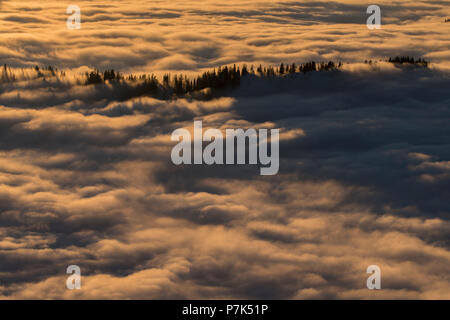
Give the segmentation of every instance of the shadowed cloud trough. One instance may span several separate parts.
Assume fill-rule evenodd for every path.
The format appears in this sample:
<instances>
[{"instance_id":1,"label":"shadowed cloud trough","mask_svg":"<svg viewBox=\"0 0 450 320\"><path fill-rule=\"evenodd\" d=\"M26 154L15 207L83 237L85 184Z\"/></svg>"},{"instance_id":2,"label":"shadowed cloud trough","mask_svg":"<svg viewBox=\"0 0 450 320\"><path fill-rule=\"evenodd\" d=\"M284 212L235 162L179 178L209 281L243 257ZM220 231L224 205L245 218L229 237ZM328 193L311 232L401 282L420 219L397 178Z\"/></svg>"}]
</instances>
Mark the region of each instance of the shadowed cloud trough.
<instances>
[{"instance_id":1,"label":"shadowed cloud trough","mask_svg":"<svg viewBox=\"0 0 450 320\"><path fill-rule=\"evenodd\" d=\"M383 29L369 32L365 24L367 6L351 0L331 2L295 1L164 1L77 1L82 13L82 29L67 31L65 10L69 1L2 1L0 17L0 62L12 67L18 81L3 81L0 90L0 298L155 299L381 299L449 299L450 229L450 126L449 24L444 23L450 6L444 1L379 1L383 14ZM193 75L223 65L275 65L284 62L327 61L331 59L345 61L341 70L272 77L243 76L240 85L203 100L191 96L163 100L147 96L120 99L112 84L84 85L74 80L90 68L121 70L124 74L154 72L159 76L167 72ZM204 128L280 128L280 170L277 176L261 177L256 166L174 166L169 157L174 146L169 136L177 128L191 128L194 120L202 120ZM429 68L396 65L378 60L397 55L421 56L432 62ZM370 291L366 288L366 268L374 263L382 268L382 290ZM67 78L30 78L34 66L52 65L67 72ZM82 267L82 290L66 290L67 266L73 264ZM367 59L378 63L360 63Z\"/></svg>"}]
</instances>

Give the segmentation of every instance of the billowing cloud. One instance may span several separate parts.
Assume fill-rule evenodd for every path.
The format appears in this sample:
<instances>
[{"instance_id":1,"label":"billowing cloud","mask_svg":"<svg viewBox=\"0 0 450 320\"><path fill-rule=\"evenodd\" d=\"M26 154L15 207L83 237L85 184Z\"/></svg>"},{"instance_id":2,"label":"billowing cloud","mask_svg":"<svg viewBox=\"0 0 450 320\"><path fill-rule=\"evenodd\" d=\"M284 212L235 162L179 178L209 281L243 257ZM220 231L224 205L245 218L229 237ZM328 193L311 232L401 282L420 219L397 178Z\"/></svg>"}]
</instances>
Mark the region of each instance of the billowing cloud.
<instances>
[{"instance_id":1,"label":"billowing cloud","mask_svg":"<svg viewBox=\"0 0 450 320\"><path fill-rule=\"evenodd\" d=\"M270 1L228 1L224 3L216 0L196 1L166 1L162 2L129 0L123 1L94 1L81 0L76 3L81 9L81 30L68 30L66 26L66 9L74 1L47 1L43 3L32 1L5 1L0 16L0 61L15 66L53 65L74 68L81 66L118 69L124 72L164 72L174 70L190 73L224 64L296 62L311 60L339 59L352 62L360 61L361 57L377 59L400 54L404 55L425 56L435 63L448 68L449 31L445 19L450 15L448 3L441 1L399 1L381 0L377 2L382 11L382 30L367 30L367 5L355 0L345 0L321 2L304 0Z\"/></svg>"},{"instance_id":2,"label":"billowing cloud","mask_svg":"<svg viewBox=\"0 0 450 320\"><path fill-rule=\"evenodd\" d=\"M1 15L0 60L13 66L17 81L3 81L0 91L0 298L155 299L179 298L364 299L449 299L450 229L450 127L448 55L449 36L443 21L448 9L442 1L406 2L380 1L386 21L380 31L368 31L365 25L365 8L353 0L328 3L300 1L271 2L235 1L171 2L135 1L79 1L83 17L81 31L65 30L66 1L30 2L4 1ZM222 64L298 62L333 58L348 61L339 72L320 72L272 78L246 77L239 87L203 101L190 97L168 100L127 95L127 88L113 85L85 86L75 80L89 67L118 68L122 71L184 72L190 74ZM259 176L259 166L174 166L170 160L172 131L178 128L192 129L194 120L202 120L205 128L280 128L280 174L268 177ZM362 64L360 60L384 58L392 54L410 54L426 56L432 60L431 68L400 68L387 63ZM66 77L34 79L32 69L20 68L37 64L52 64L67 71ZM71 291L65 287L67 265L81 266L83 289ZM382 269L382 291L368 291L366 268L374 263Z\"/></svg>"}]
</instances>

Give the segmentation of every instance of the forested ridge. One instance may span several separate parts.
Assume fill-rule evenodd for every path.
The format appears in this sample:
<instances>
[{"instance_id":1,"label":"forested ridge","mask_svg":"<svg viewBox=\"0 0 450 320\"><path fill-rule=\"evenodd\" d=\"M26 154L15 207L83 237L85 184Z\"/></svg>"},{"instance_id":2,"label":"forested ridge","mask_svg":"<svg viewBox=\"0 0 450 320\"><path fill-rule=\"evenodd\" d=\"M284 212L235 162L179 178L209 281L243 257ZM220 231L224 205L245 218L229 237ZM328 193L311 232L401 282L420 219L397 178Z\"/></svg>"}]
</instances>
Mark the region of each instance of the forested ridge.
<instances>
[{"instance_id":1,"label":"forested ridge","mask_svg":"<svg viewBox=\"0 0 450 320\"><path fill-rule=\"evenodd\" d=\"M335 61L321 62L310 61L305 63L297 64L288 64L282 63L275 67L271 66L237 65L219 67L202 73L195 77L191 77L181 74L173 74L167 73L160 79L154 74L130 74L126 75L113 69L101 71L97 69L87 72L76 79L76 84L84 86L99 85L110 85L118 89L121 93L120 99L127 99L140 96L149 96L164 99L193 95L197 98L208 98L214 92L239 86L243 77L252 76L267 78L275 78L286 77L296 74L304 74L314 72L338 72L342 67L344 63ZM39 79L46 81L53 79L57 81L63 81L66 76L66 71L50 66L44 67L35 66L32 71L28 73L28 80ZM405 56L397 56L384 61L398 65L409 65L428 68L429 62L424 59ZM0 80L1 84L18 80L15 70L5 64L1 69ZM365 64L374 64L378 61L365 60Z\"/></svg>"}]
</instances>

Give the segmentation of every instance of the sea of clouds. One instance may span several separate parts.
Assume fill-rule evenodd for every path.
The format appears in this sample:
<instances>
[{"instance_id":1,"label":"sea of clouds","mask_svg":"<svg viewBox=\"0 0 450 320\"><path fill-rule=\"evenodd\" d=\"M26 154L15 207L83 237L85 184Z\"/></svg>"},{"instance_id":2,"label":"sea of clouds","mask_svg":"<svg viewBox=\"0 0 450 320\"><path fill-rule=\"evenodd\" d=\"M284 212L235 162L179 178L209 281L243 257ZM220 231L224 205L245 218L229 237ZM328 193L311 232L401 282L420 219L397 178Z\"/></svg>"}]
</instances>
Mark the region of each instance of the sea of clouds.
<instances>
[{"instance_id":1,"label":"sea of clouds","mask_svg":"<svg viewBox=\"0 0 450 320\"><path fill-rule=\"evenodd\" d=\"M444 24L448 1L380 1L385 23L382 30L369 31L365 25L365 6L353 1L326 2L174 1L47 1L43 2L5 1L1 4L0 62L13 66L20 76L22 67L50 64L73 72L88 67L117 68L124 72L196 72L223 64L298 62L310 60L341 59L348 62L340 72L321 72L276 79L244 78L240 87L208 102L185 99L166 101L142 97L119 102L111 92L112 86L82 86L70 80L41 79L2 83L0 89L0 298L125 298L148 299L181 298L270 298L274 299L341 298L450 298L450 221L450 91L448 26ZM202 120L205 128L280 128L280 174L262 178L258 166L174 166L170 159L172 130L192 127L194 120ZM368 65L357 62L399 54L423 56L432 61L431 68L398 67L384 62ZM77 3L82 9L82 30L65 30L65 7ZM66 267L73 264L82 267L82 290L66 290ZM366 268L374 263L382 268L382 291L368 291Z\"/></svg>"},{"instance_id":2,"label":"sea of clouds","mask_svg":"<svg viewBox=\"0 0 450 320\"><path fill-rule=\"evenodd\" d=\"M99 1L76 0L66 1L22 1L3 1L0 14L0 61L13 66L56 65L60 67L76 68L83 66L118 69L123 72L150 72L182 71L187 73L233 63L250 63L279 64L281 60L289 63L313 60L333 60L358 61L367 58L384 58L400 54L406 55L423 56L449 68L450 48L450 24L443 23L450 14L450 2L441 0L413 1L380 0L375 3L352 0L326 1L302 1L204 0L200 1L184 0L158 1L117 0ZM381 6L382 30L369 30L366 26L367 8L371 3ZM78 5L81 10L81 30L68 30L66 26L67 15L66 10L69 5Z\"/></svg>"}]
</instances>

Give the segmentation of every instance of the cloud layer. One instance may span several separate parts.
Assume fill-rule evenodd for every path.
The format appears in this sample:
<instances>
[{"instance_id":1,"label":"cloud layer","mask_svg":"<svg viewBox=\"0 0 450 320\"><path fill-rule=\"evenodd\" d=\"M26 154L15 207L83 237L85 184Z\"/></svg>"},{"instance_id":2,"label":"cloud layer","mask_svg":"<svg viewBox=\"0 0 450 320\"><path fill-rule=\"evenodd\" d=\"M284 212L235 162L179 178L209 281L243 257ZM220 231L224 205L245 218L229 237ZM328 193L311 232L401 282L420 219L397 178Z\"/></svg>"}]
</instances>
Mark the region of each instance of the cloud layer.
<instances>
[{"instance_id":1,"label":"cloud layer","mask_svg":"<svg viewBox=\"0 0 450 320\"><path fill-rule=\"evenodd\" d=\"M75 1L81 9L81 30L66 30L66 9L73 1L5 1L0 16L0 61L15 66L53 65L74 68L82 66L119 69L124 72L139 71L165 72L169 70L175 71L193 72L226 64L297 62L332 59L350 61L399 55L424 56L436 63L448 67L450 42L449 27L444 21L450 14L448 1L395 1L381 0L377 2L382 11L382 30L368 30L366 24L368 4L350 0L342 0L333 2L301 1L219 1L215 0L197 1L81 1Z\"/></svg>"},{"instance_id":2,"label":"cloud layer","mask_svg":"<svg viewBox=\"0 0 450 320\"><path fill-rule=\"evenodd\" d=\"M435 69L400 69L384 63L373 65L349 65L341 72L302 74L281 79L248 78L230 95L210 101L164 101L143 97L120 102L103 93L108 87L83 87L40 80L11 83L0 95L1 150L0 155L0 191L1 207L0 223L1 297L9 298L322 298L449 298L449 187L450 181L449 74ZM248 127L281 128L280 175L273 177L260 177L258 166L174 166L170 160L172 130L182 127L191 128L195 119L202 119L205 127L221 128ZM79 265L83 273L83 290L74 292L65 289L65 268L71 264ZM372 293L365 288L366 267L377 263L382 269L382 291ZM11 99L19 93L22 99Z\"/></svg>"},{"instance_id":3,"label":"cloud layer","mask_svg":"<svg viewBox=\"0 0 450 320\"><path fill-rule=\"evenodd\" d=\"M379 1L383 14L383 30L369 31L365 25L365 6L351 0L335 2L282 1L169 1L77 1L82 11L82 30L70 31L65 26L67 1L3 1L0 28L0 61L16 67L17 82L4 82L0 88L0 298L159 299L173 298L340 299L449 299L450 231L450 117L449 32L444 20L449 7L445 1ZM238 88L210 101L182 99L166 101L145 97L122 100L111 85L82 86L70 79L88 67L115 68L125 72L196 72L228 63L271 63L334 59L348 61L341 72L320 72L273 79L247 77ZM174 166L170 160L172 130L191 127L197 118L210 128L281 128L280 175L261 178L258 166ZM383 58L398 54L423 55L432 61L431 68L398 68L388 63L361 64L356 61ZM37 64L69 68L67 79L29 80L27 67ZM382 290L374 292L366 289L366 268L374 263L382 269ZM66 290L67 266L73 264L82 267L82 290Z\"/></svg>"}]
</instances>

